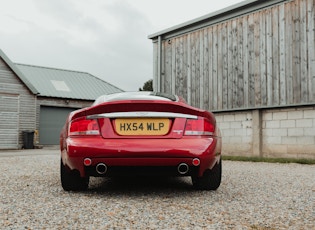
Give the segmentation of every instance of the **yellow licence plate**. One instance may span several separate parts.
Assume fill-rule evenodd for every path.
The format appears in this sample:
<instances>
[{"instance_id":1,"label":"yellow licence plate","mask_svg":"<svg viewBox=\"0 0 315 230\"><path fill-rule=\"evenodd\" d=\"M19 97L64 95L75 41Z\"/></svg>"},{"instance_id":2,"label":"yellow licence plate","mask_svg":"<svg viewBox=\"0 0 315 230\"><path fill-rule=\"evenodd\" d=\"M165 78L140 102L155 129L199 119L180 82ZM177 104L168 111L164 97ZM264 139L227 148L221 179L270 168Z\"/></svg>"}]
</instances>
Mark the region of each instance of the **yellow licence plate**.
<instances>
[{"instance_id":1,"label":"yellow licence plate","mask_svg":"<svg viewBox=\"0 0 315 230\"><path fill-rule=\"evenodd\" d=\"M120 135L130 135L128 136L137 135L164 135L168 133L169 129L169 119L165 118L125 118L121 119L116 119L115 122L115 126L116 132Z\"/></svg>"}]
</instances>

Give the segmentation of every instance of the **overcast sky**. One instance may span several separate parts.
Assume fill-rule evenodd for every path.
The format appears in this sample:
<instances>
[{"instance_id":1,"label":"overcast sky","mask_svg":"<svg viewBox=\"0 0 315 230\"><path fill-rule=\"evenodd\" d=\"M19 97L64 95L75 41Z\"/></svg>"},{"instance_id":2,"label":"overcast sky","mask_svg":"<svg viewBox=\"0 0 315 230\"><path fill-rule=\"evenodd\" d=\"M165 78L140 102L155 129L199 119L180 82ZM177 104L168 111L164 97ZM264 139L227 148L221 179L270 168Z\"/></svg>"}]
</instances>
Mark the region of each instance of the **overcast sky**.
<instances>
[{"instance_id":1,"label":"overcast sky","mask_svg":"<svg viewBox=\"0 0 315 230\"><path fill-rule=\"evenodd\" d=\"M146 37L151 34L205 15L235 4L242 0L223 0L219 1L207 0L161 0L157 1L143 0L0 0L0 48L13 62L18 63L88 72L126 91L136 91L148 80L153 78L153 50L152 41Z\"/></svg>"}]
</instances>

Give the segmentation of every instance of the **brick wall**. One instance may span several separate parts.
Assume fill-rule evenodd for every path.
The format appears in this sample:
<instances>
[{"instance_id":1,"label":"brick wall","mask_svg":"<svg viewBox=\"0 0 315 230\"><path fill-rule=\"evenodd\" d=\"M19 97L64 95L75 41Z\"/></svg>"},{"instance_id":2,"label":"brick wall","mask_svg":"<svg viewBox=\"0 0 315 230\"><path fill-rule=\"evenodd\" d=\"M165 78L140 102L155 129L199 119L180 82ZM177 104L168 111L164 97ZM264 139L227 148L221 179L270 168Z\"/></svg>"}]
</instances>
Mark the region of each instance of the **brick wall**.
<instances>
[{"instance_id":1,"label":"brick wall","mask_svg":"<svg viewBox=\"0 0 315 230\"><path fill-rule=\"evenodd\" d=\"M222 134L223 154L228 155L254 156L275 157L306 158L315 159L315 107L314 106L304 107L280 109L256 110L237 112L216 113L217 122L221 130Z\"/></svg>"}]
</instances>

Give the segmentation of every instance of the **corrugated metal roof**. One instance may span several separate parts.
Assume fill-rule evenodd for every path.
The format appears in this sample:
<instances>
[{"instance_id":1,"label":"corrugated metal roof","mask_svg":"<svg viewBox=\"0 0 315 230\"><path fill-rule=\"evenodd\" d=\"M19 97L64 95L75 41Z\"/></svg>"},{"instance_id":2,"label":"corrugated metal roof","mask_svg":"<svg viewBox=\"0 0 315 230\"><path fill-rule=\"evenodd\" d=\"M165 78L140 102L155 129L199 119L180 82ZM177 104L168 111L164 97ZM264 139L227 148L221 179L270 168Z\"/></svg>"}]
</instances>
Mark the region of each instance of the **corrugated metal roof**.
<instances>
[{"instance_id":1,"label":"corrugated metal roof","mask_svg":"<svg viewBox=\"0 0 315 230\"><path fill-rule=\"evenodd\" d=\"M18 69L22 72L24 76L35 88L38 92L39 97L40 96L62 98L76 99L89 100L94 100L98 97L105 94L109 94L124 91L117 87L88 73L68 70L44 67L20 64L15 64Z\"/></svg>"}]
</instances>

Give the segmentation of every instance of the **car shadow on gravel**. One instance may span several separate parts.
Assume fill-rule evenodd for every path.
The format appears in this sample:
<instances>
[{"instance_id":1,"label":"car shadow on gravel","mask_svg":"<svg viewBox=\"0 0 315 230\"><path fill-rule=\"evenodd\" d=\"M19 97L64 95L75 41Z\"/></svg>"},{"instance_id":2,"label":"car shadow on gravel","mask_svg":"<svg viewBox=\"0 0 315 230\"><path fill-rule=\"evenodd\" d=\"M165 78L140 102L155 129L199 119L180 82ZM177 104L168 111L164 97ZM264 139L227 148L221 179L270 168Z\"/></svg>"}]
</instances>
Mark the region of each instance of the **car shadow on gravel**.
<instances>
[{"instance_id":1,"label":"car shadow on gravel","mask_svg":"<svg viewBox=\"0 0 315 230\"><path fill-rule=\"evenodd\" d=\"M190 192L194 191L190 177L144 177L129 176L125 177L98 178L91 178L89 189L85 192L89 193L112 194L148 194L162 194L170 192Z\"/></svg>"}]
</instances>

